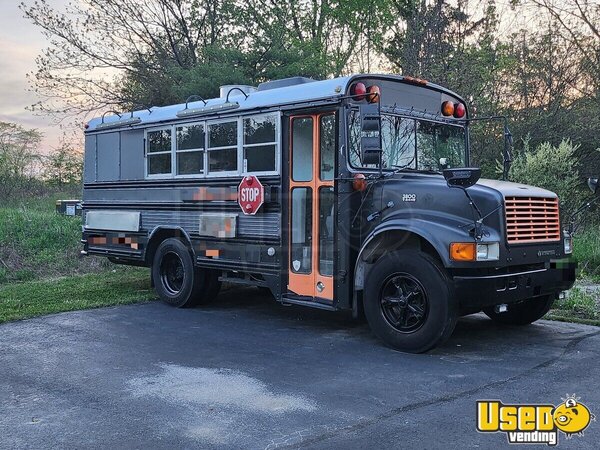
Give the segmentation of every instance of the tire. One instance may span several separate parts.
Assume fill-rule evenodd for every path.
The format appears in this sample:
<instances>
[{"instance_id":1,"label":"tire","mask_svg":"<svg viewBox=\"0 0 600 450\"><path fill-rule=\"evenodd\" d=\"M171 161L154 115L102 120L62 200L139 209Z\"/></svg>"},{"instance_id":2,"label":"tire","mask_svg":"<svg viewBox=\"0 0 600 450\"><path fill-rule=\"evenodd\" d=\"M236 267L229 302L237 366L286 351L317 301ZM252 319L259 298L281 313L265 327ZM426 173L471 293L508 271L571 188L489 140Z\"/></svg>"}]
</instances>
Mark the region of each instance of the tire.
<instances>
[{"instance_id":1,"label":"tire","mask_svg":"<svg viewBox=\"0 0 600 450\"><path fill-rule=\"evenodd\" d=\"M554 301L553 296L543 296L528 299L518 303L508 305L508 310L503 313L496 313L493 307L486 308L482 311L491 319L497 323L505 325L516 325L521 326L528 325L542 318L550 309Z\"/></svg>"},{"instance_id":2,"label":"tire","mask_svg":"<svg viewBox=\"0 0 600 450\"><path fill-rule=\"evenodd\" d=\"M177 238L170 238L163 241L159 246L155 254L152 267L152 273L156 291L162 301L174 307L185 308L196 306L198 299L202 298L206 288L206 275L195 268L190 248Z\"/></svg>"},{"instance_id":3,"label":"tire","mask_svg":"<svg viewBox=\"0 0 600 450\"><path fill-rule=\"evenodd\" d=\"M428 255L410 250L400 250L385 255L378 260L370 271L366 281L363 302L365 315L373 333L389 346L398 350L414 353L421 353L441 344L452 334L458 317L458 310L456 301L451 292L448 276L442 266L434 259Z\"/></svg>"}]
</instances>

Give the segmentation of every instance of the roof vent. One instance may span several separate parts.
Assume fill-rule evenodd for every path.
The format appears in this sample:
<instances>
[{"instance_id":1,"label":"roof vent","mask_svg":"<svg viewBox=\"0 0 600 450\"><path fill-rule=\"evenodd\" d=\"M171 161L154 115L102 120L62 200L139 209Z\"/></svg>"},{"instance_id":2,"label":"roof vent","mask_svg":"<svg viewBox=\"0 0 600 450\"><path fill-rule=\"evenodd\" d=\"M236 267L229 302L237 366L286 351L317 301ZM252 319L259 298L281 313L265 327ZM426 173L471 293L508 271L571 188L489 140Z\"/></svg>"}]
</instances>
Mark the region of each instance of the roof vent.
<instances>
[{"instance_id":1,"label":"roof vent","mask_svg":"<svg viewBox=\"0 0 600 450\"><path fill-rule=\"evenodd\" d=\"M235 85L226 85L220 86L220 98L226 98L229 92L231 91L230 98L233 97L243 95L242 92L245 94L249 94L256 91L257 89L256 87L247 85Z\"/></svg>"},{"instance_id":2,"label":"roof vent","mask_svg":"<svg viewBox=\"0 0 600 450\"><path fill-rule=\"evenodd\" d=\"M287 87L308 83L317 81L309 78L298 76L296 77L287 78L276 80L270 81L259 84L258 91L262 91Z\"/></svg>"}]
</instances>

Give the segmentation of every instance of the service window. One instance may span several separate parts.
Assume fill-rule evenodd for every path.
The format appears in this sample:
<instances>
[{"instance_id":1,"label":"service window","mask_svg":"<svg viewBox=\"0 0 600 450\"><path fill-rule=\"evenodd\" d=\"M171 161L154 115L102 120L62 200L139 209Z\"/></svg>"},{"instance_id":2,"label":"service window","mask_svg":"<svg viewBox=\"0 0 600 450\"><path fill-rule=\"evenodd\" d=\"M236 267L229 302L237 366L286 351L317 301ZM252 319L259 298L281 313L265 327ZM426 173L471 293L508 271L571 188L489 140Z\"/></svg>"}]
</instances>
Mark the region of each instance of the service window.
<instances>
[{"instance_id":1,"label":"service window","mask_svg":"<svg viewBox=\"0 0 600 450\"><path fill-rule=\"evenodd\" d=\"M237 162L238 126L238 120L219 123L213 123L208 125L208 173L223 172L237 172L238 168Z\"/></svg>"},{"instance_id":2,"label":"service window","mask_svg":"<svg viewBox=\"0 0 600 450\"><path fill-rule=\"evenodd\" d=\"M148 175L158 175L171 174L172 170L172 155L171 151L172 145L172 141L171 128L166 128L164 129L148 131L146 137L146 150L147 172Z\"/></svg>"},{"instance_id":3,"label":"service window","mask_svg":"<svg viewBox=\"0 0 600 450\"><path fill-rule=\"evenodd\" d=\"M277 124L277 115L272 114L268 115L255 116L243 119L243 155L244 173L277 172L278 149Z\"/></svg>"},{"instance_id":4,"label":"service window","mask_svg":"<svg viewBox=\"0 0 600 450\"><path fill-rule=\"evenodd\" d=\"M203 123L192 124L176 127L176 175L193 175L202 174L204 170L205 128Z\"/></svg>"}]
</instances>

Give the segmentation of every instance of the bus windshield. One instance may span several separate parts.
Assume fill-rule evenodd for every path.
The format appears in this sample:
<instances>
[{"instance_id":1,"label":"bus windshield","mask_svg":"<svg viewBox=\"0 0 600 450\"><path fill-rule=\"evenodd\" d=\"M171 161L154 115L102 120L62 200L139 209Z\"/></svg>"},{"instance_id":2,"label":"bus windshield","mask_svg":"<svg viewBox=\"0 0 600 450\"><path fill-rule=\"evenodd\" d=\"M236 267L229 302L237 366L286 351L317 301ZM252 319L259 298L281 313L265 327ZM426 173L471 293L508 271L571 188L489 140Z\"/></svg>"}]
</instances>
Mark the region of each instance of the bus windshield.
<instances>
[{"instance_id":1,"label":"bus windshield","mask_svg":"<svg viewBox=\"0 0 600 450\"><path fill-rule=\"evenodd\" d=\"M467 166L465 128L461 126L435 122L389 114L382 114L381 123L382 145L383 149L382 160L383 169L407 168L426 171L438 171L444 159L448 168ZM349 158L351 166L357 168L375 168L375 165L365 165L361 163L360 154L360 117L358 111L351 111L349 119Z\"/></svg>"}]
</instances>

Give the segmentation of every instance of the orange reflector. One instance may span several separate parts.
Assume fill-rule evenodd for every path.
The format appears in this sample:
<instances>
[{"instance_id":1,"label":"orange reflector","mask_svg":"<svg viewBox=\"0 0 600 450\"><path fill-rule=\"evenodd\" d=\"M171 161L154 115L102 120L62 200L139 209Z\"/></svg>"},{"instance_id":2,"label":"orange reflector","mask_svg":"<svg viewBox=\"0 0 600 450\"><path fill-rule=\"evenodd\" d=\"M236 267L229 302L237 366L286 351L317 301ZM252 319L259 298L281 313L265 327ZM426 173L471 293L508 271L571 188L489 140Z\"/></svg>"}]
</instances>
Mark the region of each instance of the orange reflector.
<instances>
[{"instance_id":1,"label":"orange reflector","mask_svg":"<svg viewBox=\"0 0 600 450\"><path fill-rule=\"evenodd\" d=\"M354 176L354 179L352 185L354 190L359 191L365 191L367 187L367 181L364 174L359 173Z\"/></svg>"},{"instance_id":2,"label":"orange reflector","mask_svg":"<svg viewBox=\"0 0 600 450\"><path fill-rule=\"evenodd\" d=\"M455 261L476 261L476 243L451 243L450 248L450 258Z\"/></svg>"},{"instance_id":3,"label":"orange reflector","mask_svg":"<svg viewBox=\"0 0 600 450\"><path fill-rule=\"evenodd\" d=\"M453 116L454 112L454 103L449 101L446 101L442 103L442 114L445 116Z\"/></svg>"}]
</instances>

